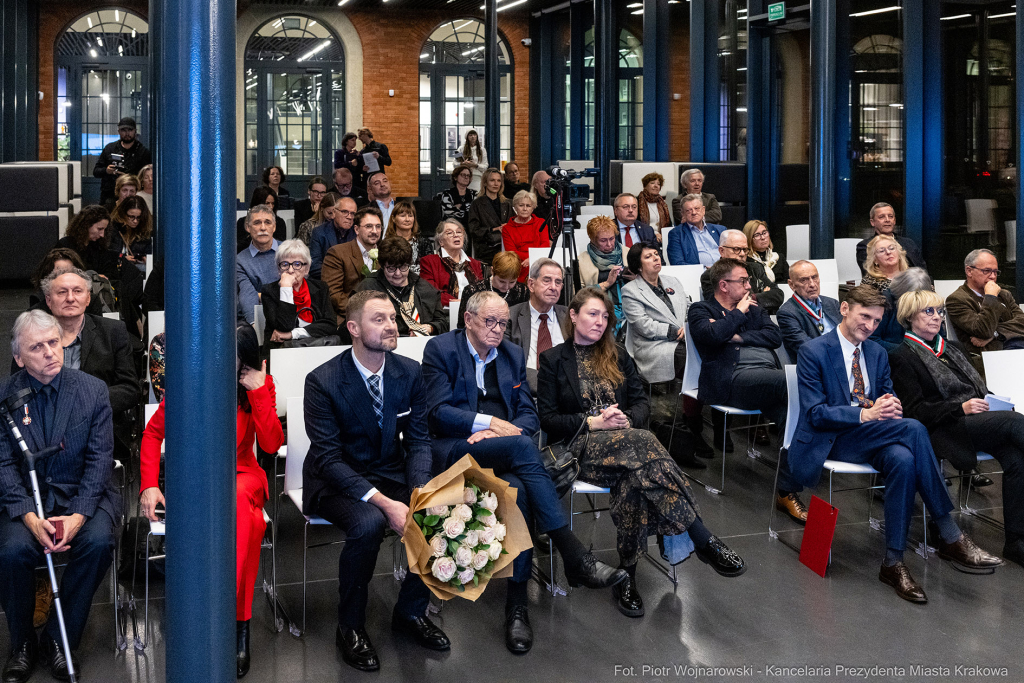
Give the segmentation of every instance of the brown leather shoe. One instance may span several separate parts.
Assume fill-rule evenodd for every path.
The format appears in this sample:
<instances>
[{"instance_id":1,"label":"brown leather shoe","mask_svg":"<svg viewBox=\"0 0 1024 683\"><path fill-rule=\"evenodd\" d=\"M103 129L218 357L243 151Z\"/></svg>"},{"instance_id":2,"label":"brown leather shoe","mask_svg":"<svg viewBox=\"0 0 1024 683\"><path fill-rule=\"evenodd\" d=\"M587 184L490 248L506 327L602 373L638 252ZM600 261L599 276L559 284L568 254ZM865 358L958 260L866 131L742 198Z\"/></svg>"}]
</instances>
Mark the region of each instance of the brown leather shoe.
<instances>
[{"instance_id":1,"label":"brown leather shoe","mask_svg":"<svg viewBox=\"0 0 1024 683\"><path fill-rule=\"evenodd\" d=\"M39 628L45 625L50 612L53 600L53 593L49 580L37 575L36 580L35 607L34 609L33 624L34 628Z\"/></svg>"},{"instance_id":2,"label":"brown leather shoe","mask_svg":"<svg viewBox=\"0 0 1024 683\"><path fill-rule=\"evenodd\" d=\"M807 508L796 493L790 493L783 497L777 493L776 498L776 509L787 514L796 521L802 524L806 523L808 512Z\"/></svg>"},{"instance_id":3,"label":"brown leather shoe","mask_svg":"<svg viewBox=\"0 0 1024 683\"><path fill-rule=\"evenodd\" d=\"M879 573L879 580L884 583L893 587L899 597L911 602L922 604L927 603L927 598L921 586L915 582L906 566L902 561L890 566L882 566Z\"/></svg>"},{"instance_id":4,"label":"brown leather shoe","mask_svg":"<svg viewBox=\"0 0 1024 683\"><path fill-rule=\"evenodd\" d=\"M950 544L940 543L937 553L940 558L950 561L954 568L965 573L990 574L994 572L996 567L1004 565L1003 560L983 550L963 532L959 540Z\"/></svg>"}]
</instances>

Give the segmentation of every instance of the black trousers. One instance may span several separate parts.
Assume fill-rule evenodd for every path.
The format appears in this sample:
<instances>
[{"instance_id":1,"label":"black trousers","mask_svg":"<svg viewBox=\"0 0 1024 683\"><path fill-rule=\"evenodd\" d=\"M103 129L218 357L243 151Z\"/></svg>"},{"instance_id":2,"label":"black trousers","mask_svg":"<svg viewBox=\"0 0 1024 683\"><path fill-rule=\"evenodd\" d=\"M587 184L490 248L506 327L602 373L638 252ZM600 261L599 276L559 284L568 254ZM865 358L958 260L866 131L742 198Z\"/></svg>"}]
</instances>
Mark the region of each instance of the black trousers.
<instances>
[{"instance_id":1,"label":"black trousers","mask_svg":"<svg viewBox=\"0 0 1024 683\"><path fill-rule=\"evenodd\" d=\"M1024 414L1008 411L1000 411L966 415L961 422L976 450L990 453L1003 467L1003 512L1007 541L1024 537Z\"/></svg>"},{"instance_id":2,"label":"black trousers","mask_svg":"<svg viewBox=\"0 0 1024 683\"><path fill-rule=\"evenodd\" d=\"M350 628L363 628L365 624L369 582L372 578L378 554L388 523L383 511L374 505L342 494L321 496L315 513L337 526L347 535L339 560L339 625ZM424 616L429 600L429 591L417 573L409 572L402 584L396 606L397 612L407 617ZM389 498L409 503L409 491L405 485L389 481L375 484L379 491Z\"/></svg>"},{"instance_id":3,"label":"black trousers","mask_svg":"<svg viewBox=\"0 0 1024 683\"><path fill-rule=\"evenodd\" d=\"M64 618L70 647L74 650L80 645L94 595L111 564L115 541L114 522L104 510L97 509L94 515L88 519L70 543L70 559L64 571L59 588ZM0 512L0 602L6 614L12 648L17 648L35 637L33 618L35 603L35 568L45 564L43 548L20 519L11 519L6 512ZM56 642L62 642L55 610L46 623L43 633ZM54 557L55 564L63 561L64 554Z\"/></svg>"}]
</instances>

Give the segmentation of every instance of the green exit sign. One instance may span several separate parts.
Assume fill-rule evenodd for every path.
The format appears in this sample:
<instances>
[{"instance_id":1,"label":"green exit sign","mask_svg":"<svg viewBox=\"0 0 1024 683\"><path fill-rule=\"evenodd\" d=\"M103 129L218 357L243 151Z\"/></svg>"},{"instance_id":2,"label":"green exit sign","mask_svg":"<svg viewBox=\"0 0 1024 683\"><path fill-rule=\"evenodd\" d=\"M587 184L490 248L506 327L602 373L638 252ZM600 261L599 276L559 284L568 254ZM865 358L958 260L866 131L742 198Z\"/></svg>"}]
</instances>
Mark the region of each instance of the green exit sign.
<instances>
[{"instance_id":1,"label":"green exit sign","mask_svg":"<svg viewBox=\"0 0 1024 683\"><path fill-rule=\"evenodd\" d=\"M768 5L768 21L777 21L785 18L785 2L780 2L776 3L772 3Z\"/></svg>"}]
</instances>

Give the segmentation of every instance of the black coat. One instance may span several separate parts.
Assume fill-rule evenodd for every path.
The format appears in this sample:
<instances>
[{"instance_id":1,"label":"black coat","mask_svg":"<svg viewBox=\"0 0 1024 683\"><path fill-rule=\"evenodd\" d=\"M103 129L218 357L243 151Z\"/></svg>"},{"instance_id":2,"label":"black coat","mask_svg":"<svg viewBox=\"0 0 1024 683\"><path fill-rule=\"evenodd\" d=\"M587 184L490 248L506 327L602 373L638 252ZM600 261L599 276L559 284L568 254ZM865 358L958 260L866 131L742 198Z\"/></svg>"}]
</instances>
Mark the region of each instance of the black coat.
<instances>
[{"instance_id":1,"label":"black coat","mask_svg":"<svg viewBox=\"0 0 1024 683\"><path fill-rule=\"evenodd\" d=\"M449 316L442 306L440 292L427 281L414 273L409 273L409 282L413 287L413 299L422 324L432 325L434 337L449 331L450 323ZM385 276L382 269L371 274L357 286L356 291L368 290L386 292L384 284ZM392 300L396 310L399 336L409 336L409 327L404 321L398 308Z\"/></svg>"},{"instance_id":2,"label":"black coat","mask_svg":"<svg viewBox=\"0 0 1024 683\"><path fill-rule=\"evenodd\" d=\"M747 259L745 264L750 280L751 292L760 307L764 308L769 315L775 315L784 302L784 294L778 285L778 281L771 281L766 275L764 265L758 262ZM714 294L711 282L709 269L705 269L700 278L703 300L713 299ZM769 288L765 292L765 287Z\"/></svg>"},{"instance_id":3,"label":"black coat","mask_svg":"<svg viewBox=\"0 0 1024 683\"><path fill-rule=\"evenodd\" d=\"M557 442L573 436L586 418L590 406L582 394L575 350L572 342L565 342L546 351L540 355L537 399L538 411L541 417L541 427L548 435L549 442ZM628 417L632 426L636 428L645 428L650 415L650 404L633 361L620 347L618 353L618 367L626 379L615 390L616 401L620 410Z\"/></svg>"},{"instance_id":4,"label":"black coat","mask_svg":"<svg viewBox=\"0 0 1024 683\"><path fill-rule=\"evenodd\" d=\"M472 242L476 258L489 266L494 255L502 250L502 232L493 230L496 227L500 228L508 222L511 214L511 201L504 201L500 203L500 215L495 212L492 201L484 194L475 199L470 206L467 219L467 231Z\"/></svg>"},{"instance_id":5,"label":"black coat","mask_svg":"<svg viewBox=\"0 0 1024 683\"><path fill-rule=\"evenodd\" d=\"M271 346L270 337L273 331L290 332L299 326L296 306L280 300L280 282L271 282L261 289L261 300L266 320L266 346ZM304 328L312 338L338 334L337 320L330 299L329 289L323 282L306 278L306 282L309 290L314 322Z\"/></svg>"},{"instance_id":6,"label":"black coat","mask_svg":"<svg viewBox=\"0 0 1024 683\"><path fill-rule=\"evenodd\" d=\"M88 243L84 248L80 248L71 237L66 236L56 243L55 248L62 247L72 249L82 258L87 270L95 271L109 280L116 296L120 315L130 334L141 340L141 329L144 277L136 265L120 257L98 241Z\"/></svg>"},{"instance_id":7,"label":"black coat","mask_svg":"<svg viewBox=\"0 0 1024 683\"><path fill-rule=\"evenodd\" d=\"M293 202L294 218L296 227L300 226L312 217L314 213L311 200L307 198Z\"/></svg>"}]
</instances>

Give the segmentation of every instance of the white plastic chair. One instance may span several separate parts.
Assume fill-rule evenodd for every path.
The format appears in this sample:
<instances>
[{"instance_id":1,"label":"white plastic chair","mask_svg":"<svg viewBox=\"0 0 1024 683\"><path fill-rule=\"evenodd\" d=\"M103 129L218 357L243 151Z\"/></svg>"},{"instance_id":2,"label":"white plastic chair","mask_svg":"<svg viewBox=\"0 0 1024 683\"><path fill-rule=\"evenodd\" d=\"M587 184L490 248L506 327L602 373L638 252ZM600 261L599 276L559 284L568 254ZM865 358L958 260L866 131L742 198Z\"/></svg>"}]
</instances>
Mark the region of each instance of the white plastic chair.
<instances>
[{"instance_id":1,"label":"white plastic chair","mask_svg":"<svg viewBox=\"0 0 1024 683\"><path fill-rule=\"evenodd\" d=\"M661 244L662 248L665 258L665 265L674 265L669 262L668 255L667 245L669 244L668 239L670 233L676 226L663 227L661 233L662 239Z\"/></svg>"},{"instance_id":2,"label":"white plastic chair","mask_svg":"<svg viewBox=\"0 0 1024 683\"><path fill-rule=\"evenodd\" d=\"M786 227L787 237L787 251L786 256L789 263L793 263L799 260L806 260L810 258L809 229L809 224L802 225L790 225Z\"/></svg>"},{"instance_id":3,"label":"white plastic chair","mask_svg":"<svg viewBox=\"0 0 1024 683\"><path fill-rule=\"evenodd\" d=\"M703 300L700 278L705 269L701 264L689 265L663 266L661 273L678 279L682 284L686 294L692 302Z\"/></svg>"},{"instance_id":4,"label":"white plastic chair","mask_svg":"<svg viewBox=\"0 0 1024 683\"><path fill-rule=\"evenodd\" d=\"M431 338L429 337L399 337L397 341L397 347L395 353L415 361L421 364L425 347Z\"/></svg>"},{"instance_id":5,"label":"white plastic chair","mask_svg":"<svg viewBox=\"0 0 1024 683\"><path fill-rule=\"evenodd\" d=\"M303 396L306 376L311 371L335 357L350 347L345 345L339 346L271 349L270 354L269 370L274 378L276 390L277 410L278 417L284 417L287 413L288 398Z\"/></svg>"},{"instance_id":6,"label":"white plastic chair","mask_svg":"<svg viewBox=\"0 0 1024 683\"><path fill-rule=\"evenodd\" d=\"M944 300L961 286L965 282L962 280L933 280L934 291Z\"/></svg>"},{"instance_id":7,"label":"white plastic chair","mask_svg":"<svg viewBox=\"0 0 1024 683\"><path fill-rule=\"evenodd\" d=\"M450 325L449 330L453 330L457 329L460 308L461 304L461 300L451 300L449 304L449 321Z\"/></svg>"},{"instance_id":8,"label":"white plastic chair","mask_svg":"<svg viewBox=\"0 0 1024 683\"><path fill-rule=\"evenodd\" d=\"M547 258L550 248L548 247L544 247L540 248L529 248L528 253L528 260L529 264L532 264L541 258ZM551 257L554 260L564 267L565 265L563 256L565 252L560 242Z\"/></svg>"},{"instance_id":9,"label":"white plastic chair","mask_svg":"<svg viewBox=\"0 0 1024 683\"><path fill-rule=\"evenodd\" d=\"M119 320L121 315L117 312L104 312L102 315L104 318L112 320Z\"/></svg>"},{"instance_id":10,"label":"white plastic chair","mask_svg":"<svg viewBox=\"0 0 1024 683\"><path fill-rule=\"evenodd\" d=\"M1016 412L1024 412L1024 364L1024 350L1002 350L982 353L986 382L990 391L994 394L1009 397L1014 404Z\"/></svg>"},{"instance_id":11,"label":"white plastic chair","mask_svg":"<svg viewBox=\"0 0 1024 683\"><path fill-rule=\"evenodd\" d=\"M614 217L614 207L611 205L584 205L580 207L580 215L605 215L610 217Z\"/></svg>"},{"instance_id":12,"label":"white plastic chair","mask_svg":"<svg viewBox=\"0 0 1024 683\"><path fill-rule=\"evenodd\" d=\"M995 211L998 203L993 199L966 199L965 204L967 223L966 227L968 233L990 233L990 238L994 238L996 229Z\"/></svg>"},{"instance_id":13,"label":"white plastic chair","mask_svg":"<svg viewBox=\"0 0 1024 683\"><path fill-rule=\"evenodd\" d=\"M839 276L838 263L837 259L810 259L810 263L814 264L818 272L820 282L838 283L840 280Z\"/></svg>"},{"instance_id":14,"label":"white plastic chair","mask_svg":"<svg viewBox=\"0 0 1024 683\"><path fill-rule=\"evenodd\" d=\"M262 347L264 344L264 337L266 322L264 311L262 304L256 304L254 307L254 326L257 337L258 344Z\"/></svg>"},{"instance_id":15,"label":"white plastic chair","mask_svg":"<svg viewBox=\"0 0 1024 683\"><path fill-rule=\"evenodd\" d=\"M860 240L856 238L842 238L834 240L834 252L838 270L839 281L844 283L852 281L856 284L860 282L861 278L860 264L858 264L856 256L856 248Z\"/></svg>"},{"instance_id":16,"label":"white plastic chair","mask_svg":"<svg viewBox=\"0 0 1024 683\"><path fill-rule=\"evenodd\" d=\"M1006 255L1004 261L1007 263L1016 263L1016 220L1004 222L1004 226L1006 239Z\"/></svg>"}]
</instances>

